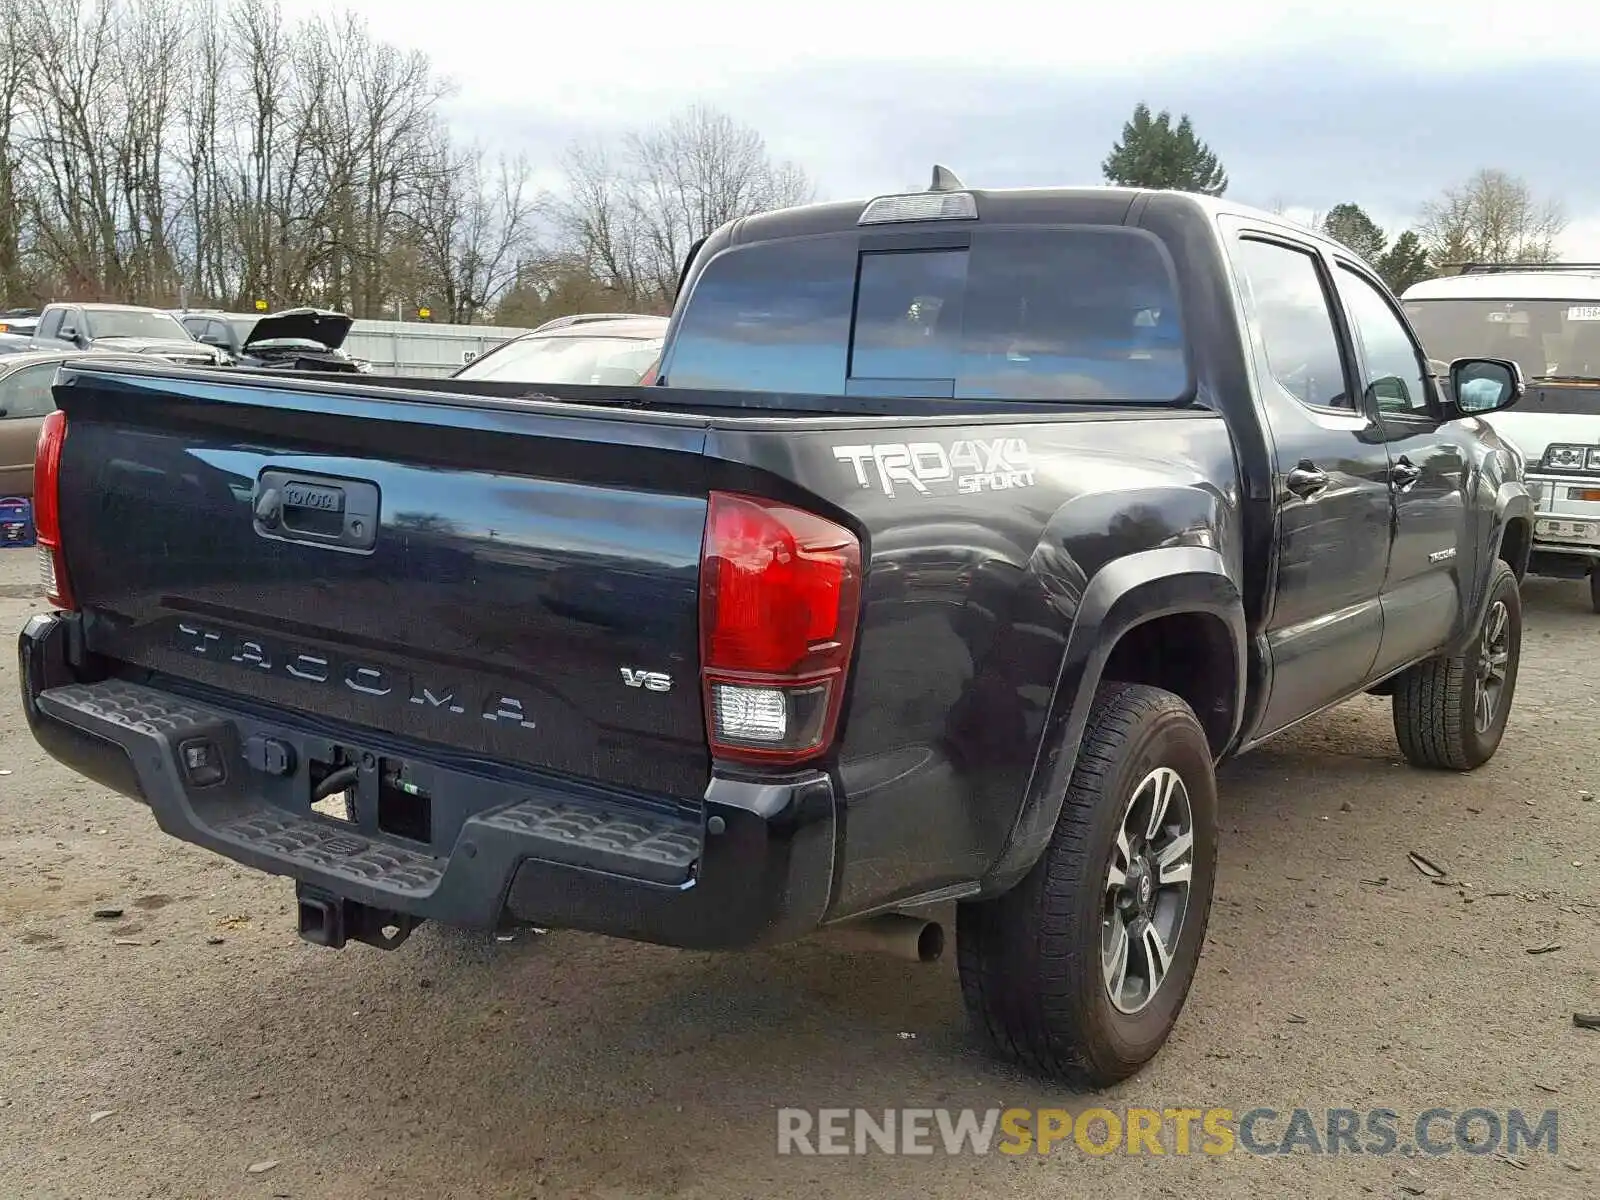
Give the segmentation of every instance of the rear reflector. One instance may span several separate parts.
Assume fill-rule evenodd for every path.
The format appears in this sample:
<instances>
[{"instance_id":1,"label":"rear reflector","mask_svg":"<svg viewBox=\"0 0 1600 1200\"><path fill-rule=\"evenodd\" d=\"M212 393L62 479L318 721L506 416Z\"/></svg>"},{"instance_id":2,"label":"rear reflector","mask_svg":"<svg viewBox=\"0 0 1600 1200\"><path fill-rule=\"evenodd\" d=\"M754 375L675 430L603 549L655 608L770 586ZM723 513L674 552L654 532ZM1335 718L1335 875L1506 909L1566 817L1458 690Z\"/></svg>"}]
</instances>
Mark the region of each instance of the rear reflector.
<instances>
[{"instance_id":1,"label":"rear reflector","mask_svg":"<svg viewBox=\"0 0 1600 1200\"><path fill-rule=\"evenodd\" d=\"M854 533L835 522L776 501L715 491L710 498L701 566L701 613L702 670L709 738L715 758L790 765L825 754L834 738L859 612L862 550Z\"/></svg>"},{"instance_id":2,"label":"rear reflector","mask_svg":"<svg viewBox=\"0 0 1600 1200\"><path fill-rule=\"evenodd\" d=\"M43 419L36 447L34 513L39 560L41 586L49 603L59 609L69 610L77 608L66 571L62 542L59 503L59 468L67 432L66 413L55 409Z\"/></svg>"}]
</instances>

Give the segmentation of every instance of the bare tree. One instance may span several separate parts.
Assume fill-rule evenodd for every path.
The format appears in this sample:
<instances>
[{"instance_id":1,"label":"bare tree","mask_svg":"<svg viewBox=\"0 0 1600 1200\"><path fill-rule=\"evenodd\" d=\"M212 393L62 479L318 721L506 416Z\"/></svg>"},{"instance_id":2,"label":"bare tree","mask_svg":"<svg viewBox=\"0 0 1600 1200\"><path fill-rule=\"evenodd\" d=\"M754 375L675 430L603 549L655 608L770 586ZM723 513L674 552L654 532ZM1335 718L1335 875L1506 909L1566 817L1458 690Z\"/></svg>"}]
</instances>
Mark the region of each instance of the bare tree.
<instances>
[{"instance_id":1,"label":"bare tree","mask_svg":"<svg viewBox=\"0 0 1600 1200\"><path fill-rule=\"evenodd\" d=\"M1436 266L1454 262L1551 262L1559 258L1556 242L1568 223L1559 201L1537 199L1525 181L1500 169L1483 169L1461 185L1446 189L1437 200L1424 204L1417 230L1431 260Z\"/></svg>"},{"instance_id":2,"label":"bare tree","mask_svg":"<svg viewBox=\"0 0 1600 1200\"><path fill-rule=\"evenodd\" d=\"M226 306L313 304L343 308L358 317L388 315L401 303L426 303L453 320L475 320L491 309L566 310L566 306L664 308L689 244L729 218L810 198L811 187L800 168L772 160L757 132L711 110L693 109L609 147L576 148L565 161L571 188L560 203L535 195L529 163L452 142L437 110L451 88L422 53L389 45L347 12L290 22L274 0L11 0L0 34L0 296L11 302L74 298ZM563 243L548 252L536 245L535 228L554 224Z\"/></svg>"},{"instance_id":3,"label":"bare tree","mask_svg":"<svg viewBox=\"0 0 1600 1200\"><path fill-rule=\"evenodd\" d=\"M194 12L195 25L182 115L179 121L180 184L184 211L178 221L181 252L187 260L184 294L180 298L223 294L230 267L220 238L206 236L206 231L221 228L225 222L223 168L224 91L229 84L229 44L213 0L201 0Z\"/></svg>"},{"instance_id":4,"label":"bare tree","mask_svg":"<svg viewBox=\"0 0 1600 1200\"><path fill-rule=\"evenodd\" d=\"M516 282L522 254L532 249L532 224L535 208L526 160L502 158L490 168L480 147L457 150L442 129L436 136L433 165L421 183L412 213L413 233L427 277L441 293L441 308L452 321L469 323L494 306Z\"/></svg>"},{"instance_id":5,"label":"bare tree","mask_svg":"<svg viewBox=\"0 0 1600 1200\"><path fill-rule=\"evenodd\" d=\"M556 215L563 230L597 275L645 306L671 296L688 249L697 240L731 219L808 201L815 189L798 165L773 160L758 132L715 110L693 106L654 128L627 135L616 153L601 147L576 147L566 162L568 197Z\"/></svg>"},{"instance_id":6,"label":"bare tree","mask_svg":"<svg viewBox=\"0 0 1600 1200\"><path fill-rule=\"evenodd\" d=\"M170 225L176 214L169 199L168 158L177 108L184 96L183 77L187 69L191 42L185 13L174 0L138 0L124 12L119 30L117 62L125 125L117 146L121 212L117 231L128 258L126 286L151 298L173 299L178 278Z\"/></svg>"},{"instance_id":7,"label":"bare tree","mask_svg":"<svg viewBox=\"0 0 1600 1200\"><path fill-rule=\"evenodd\" d=\"M649 288L644 275L643 232L636 218L634 183L618 156L603 146L574 146L569 150L564 164L568 194L553 205L553 219L566 236L574 255L594 277L637 302Z\"/></svg>"},{"instance_id":8,"label":"bare tree","mask_svg":"<svg viewBox=\"0 0 1600 1200\"><path fill-rule=\"evenodd\" d=\"M722 113L696 106L674 117L657 129L629 136L626 143L634 174L633 214L640 231L643 276L658 294L671 295L690 244L736 217L805 202L812 197L813 188L797 166L772 161L759 133Z\"/></svg>"},{"instance_id":9,"label":"bare tree","mask_svg":"<svg viewBox=\"0 0 1600 1200\"><path fill-rule=\"evenodd\" d=\"M23 151L24 82L29 72L32 52L23 22L0 22L0 300L13 305L29 295L31 281L25 279L23 270L24 228L22 205L25 195Z\"/></svg>"},{"instance_id":10,"label":"bare tree","mask_svg":"<svg viewBox=\"0 0 1600 1200\"><path fill-rule=\"evenodd\" d=\"M24 89L31 127L28 139L32 191L30 211L39 250L70 291L99 295L124 289L126 282L117 234L118 206L112 192L117 185L115 136L123 125L115 82L115 9L104 0L68 0L59 6L43 0L28 0L17 15L32 52L32 69L24 74Z\"/></svg>"}]
</instances>

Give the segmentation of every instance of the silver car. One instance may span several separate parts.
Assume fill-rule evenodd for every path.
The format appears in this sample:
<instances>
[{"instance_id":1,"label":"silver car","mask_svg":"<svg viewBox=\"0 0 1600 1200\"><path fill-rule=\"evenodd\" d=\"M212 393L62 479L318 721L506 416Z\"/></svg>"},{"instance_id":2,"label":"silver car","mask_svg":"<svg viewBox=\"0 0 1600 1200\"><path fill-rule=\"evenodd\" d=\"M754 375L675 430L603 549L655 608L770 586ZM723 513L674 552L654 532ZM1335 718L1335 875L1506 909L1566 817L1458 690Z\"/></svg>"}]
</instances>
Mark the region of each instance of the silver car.
<instances>
[{"instance_id":1,"label":"silver car","mask_svg":"<svg viewBox=\"0 0 1600 1200\"><path fill-rule=\"evenodd\" d=\"M628 314L582 314L555 320L498 345L454 373L454 379L530 383L562 383L631 386L639 384L657 366L669 321L665 317Z\"/></svg>"}]
</instances>

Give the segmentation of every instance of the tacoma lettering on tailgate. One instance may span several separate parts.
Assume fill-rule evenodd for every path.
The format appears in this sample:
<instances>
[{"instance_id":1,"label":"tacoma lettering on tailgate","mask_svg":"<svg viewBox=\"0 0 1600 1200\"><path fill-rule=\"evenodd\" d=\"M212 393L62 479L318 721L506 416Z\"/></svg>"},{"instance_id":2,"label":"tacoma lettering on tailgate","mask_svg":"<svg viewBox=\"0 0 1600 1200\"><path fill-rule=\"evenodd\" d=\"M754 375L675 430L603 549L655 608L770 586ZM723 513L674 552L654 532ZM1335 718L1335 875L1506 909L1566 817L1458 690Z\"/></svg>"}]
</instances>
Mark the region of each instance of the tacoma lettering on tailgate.
<instances>
[{"instance_id":1,"label":"tacoma lettering on tailgate","mask_svg":"<svg viewBox=\"0 0 1600 1200\"><path fill-rule=\"evenodd\" d=\"M494 689L486 691L469 706L464 690L380 664L351 659L337 659L291 644L189 622L177 624L175 642L184 651L220 662L230 662L242 670L272 673L314 685L341 688L375 698L392 698L397 702L424 706L429 710L459 716L475 716L488 721L531 730L537 728L522 700Z\"/></svg>"}]
</instances>

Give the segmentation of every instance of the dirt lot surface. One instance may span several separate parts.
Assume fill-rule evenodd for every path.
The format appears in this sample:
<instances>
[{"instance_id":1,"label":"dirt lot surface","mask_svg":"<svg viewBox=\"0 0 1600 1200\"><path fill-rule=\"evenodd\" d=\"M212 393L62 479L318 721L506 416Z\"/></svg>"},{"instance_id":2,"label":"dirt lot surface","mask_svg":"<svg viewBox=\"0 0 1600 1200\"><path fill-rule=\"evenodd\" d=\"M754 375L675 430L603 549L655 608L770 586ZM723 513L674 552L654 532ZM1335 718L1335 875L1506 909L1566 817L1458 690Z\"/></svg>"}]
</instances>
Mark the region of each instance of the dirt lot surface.
<instances>
[{"instance_id":1,"label":"dirt lot surface","mask_svg":"<svg viewBox=\"0 0 1600 1200\"><path fill-rule=\"evenodd\" d=\"M1385 701L1364 698L1226 769L1220 888L1200 977L1170 1046L1138 1079L1100 1098L1057 1092L991 1063L968 1042L951 965L923 967L806 944L748 956L695 955L560 932L503 942L424 927L399 951L314 949L293 935L290 887L164 837L145 810L75 777L36 748L17 709L14 659L0 664L0 1194L51 1197L880 1197L1587 1197L1600 1196L1600 1033L1574 1028L1572 1013L1600 1011L1600 804L1584 794L1600 792L1600 624L1578 585L1530 580L1523 674L1511 727L1497 759L1473 776L1417 773L1399 764ZM778 1107L1090 1107L1278 1109L1257 1139L1277 1141L1296 1107L1397 1110L1403 1151L1415 1116L1430 1107L1558 1110L1559 1152L1410 1154L1088 1156L1068 1141L1048 1155L779 1157ZM30 550L0 555L0 628L17 629L33 606ZM1412 849L1447 869L1450 885L1437 885L1406 859Z\"/></svg>"}]
</instances>

